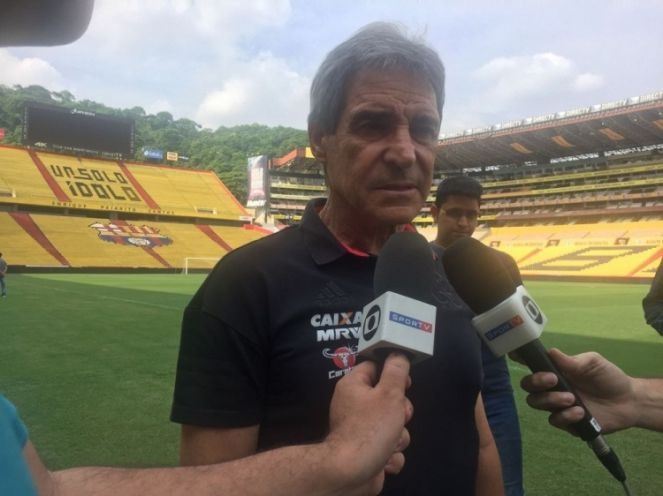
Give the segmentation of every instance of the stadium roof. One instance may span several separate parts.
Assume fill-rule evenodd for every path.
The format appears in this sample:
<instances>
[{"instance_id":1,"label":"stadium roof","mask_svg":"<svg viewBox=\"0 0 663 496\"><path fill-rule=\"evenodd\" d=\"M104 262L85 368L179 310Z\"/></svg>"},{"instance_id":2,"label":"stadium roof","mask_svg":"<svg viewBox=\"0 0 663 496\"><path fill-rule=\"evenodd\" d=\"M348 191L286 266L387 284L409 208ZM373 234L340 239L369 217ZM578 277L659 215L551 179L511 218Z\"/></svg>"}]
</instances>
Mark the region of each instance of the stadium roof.
<instances>
[{"instance_id":1,"label":"stadium roof","mask_svg":"<svg viewBox=\"0 0 663 496\"><path fill-rule=\"evenodd\" d=\"M449 170L523 163L530 162L547 163L552 159L663 144L663 91L649 95L599 105L496 125L489 128L475 129L441 139L439 143L438 163L442 169Z\"/></svg>"},{"instance_id":2,"label":"stadium roof","mask_svg":"<svg viewBox=\"0 0 663 496\"><path fill-rule=\"evenodd\" d=\"M534 163L544 164L559 158L603 153L618 150L640 149L648 146L663 145L663 92L597 105L499 124L487 128L471 129L455 135L443 137L438 143L437 168L443 170L459 170L480 167ZM319 173L320 167L309 148L298 148L281 157L272 159L271 168L303 173L315 171Z\"/></svg>"}]
</instances>

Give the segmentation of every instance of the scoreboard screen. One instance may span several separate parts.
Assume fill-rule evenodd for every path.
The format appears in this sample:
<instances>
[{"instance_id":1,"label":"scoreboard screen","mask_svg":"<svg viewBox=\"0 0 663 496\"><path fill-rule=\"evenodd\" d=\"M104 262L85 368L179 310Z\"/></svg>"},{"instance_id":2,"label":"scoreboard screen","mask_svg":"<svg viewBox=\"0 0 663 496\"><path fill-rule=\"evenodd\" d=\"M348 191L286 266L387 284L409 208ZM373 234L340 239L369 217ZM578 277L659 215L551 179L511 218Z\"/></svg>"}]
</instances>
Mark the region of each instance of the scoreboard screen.
<instances>
[{"instance_id":1,"label":"scoreboard screen","mask_svg":"<svg viewBox=\"0 0 663 496\"><path fill-rule=\"evenodd\" d=\"M23 144L28 145L39 146L66 151L81 152L92 152L127 157L132 156L134 152L134 141L135 125L133 119L121 118L84 110L67 108L31 103L27 103L24 110L23 133Z\"/></svg>"}]
</instances>

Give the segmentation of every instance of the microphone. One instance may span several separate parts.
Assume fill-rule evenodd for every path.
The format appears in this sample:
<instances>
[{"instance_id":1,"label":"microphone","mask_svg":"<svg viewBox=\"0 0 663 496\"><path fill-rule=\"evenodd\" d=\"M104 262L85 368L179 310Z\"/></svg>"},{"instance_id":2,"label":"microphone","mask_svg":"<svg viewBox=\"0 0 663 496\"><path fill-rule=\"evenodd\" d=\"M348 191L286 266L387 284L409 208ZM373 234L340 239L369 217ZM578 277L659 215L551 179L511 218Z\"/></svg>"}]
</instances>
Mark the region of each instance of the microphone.
<instances>
[{"instance_id":1,"label":"microphone","mask_svg":"<svg viewBox=\"0 0 663 496\"><path fill-rule=\"evenodd\" d=\"M68 44L80 38L87 29L91 19L94 7L94 0L42 0L26 2L2 2L3 14L0 18L0 46L50 46Z\"/></svg>"},{"instance_id":2,"label":"microphone","mask_svg":"<svg viewBox=\"0 0 663 496\"><path fill-rule=\"evenodd\" d=\"M548 371L557 374L558 383L553 390L574 392L550 358L539 338L547 321L546 317L523 286L516 286L495 250L491 249L475 239L468 237L456 241L444 251L442 259L447 278L458 294L477 315L471 321L482 339L496 356L515 351L533 372ZM600 425L576 394L576 405L583 407L585 414L584 418L569 428L587 442L601 462L616 479L622 483L627 491L625 473L617 456L604 439Z\"/></svg>"},{"instance_id":3,"label":"microphone","mask_svg":"<svg viewBox=\"0 0 663 496\"><path fill-rule=\"evenodd\" d=\"M399 232L391 235L382 248L377 260L374 276L374 292L377 297L363 308L358 347L359 356L380 362L394 349L406 354L413 364L433 355L436 312L436 308L432 303L432 290L434 271L433 253L426 239L419 234L412 232Z\"/></svg>"}]
</instances>

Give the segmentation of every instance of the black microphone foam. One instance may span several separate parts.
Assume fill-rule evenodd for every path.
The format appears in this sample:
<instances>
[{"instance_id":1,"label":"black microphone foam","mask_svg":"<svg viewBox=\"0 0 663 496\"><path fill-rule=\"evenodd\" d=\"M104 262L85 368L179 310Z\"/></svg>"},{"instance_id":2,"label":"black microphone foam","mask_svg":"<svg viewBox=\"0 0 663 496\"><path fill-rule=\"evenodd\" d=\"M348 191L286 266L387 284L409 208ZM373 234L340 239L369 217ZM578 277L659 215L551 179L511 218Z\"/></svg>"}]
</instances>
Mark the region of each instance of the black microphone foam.
<instances>
[{"instance_id":1,"label":"black microphone foam","mask_svg":"<svg viewBox=\"0 0 663 496\"><path fill-rule=\"evenodd\" d=\"M2 6L2 15L0 15L0 46L50 46L68 44L81 37L86 30L90 22L94 7L94 0L41 0L37 1L24 1L0 2Z\"/></svg>"},{"instance_id":2,"label":"black microphone foam","mask_svg":"<svg viewBox=\"0 0 663 496\"><path fill-rule=\"evenodd\" d=\"M442 260L447 278L458 294L476 314L482 314L508 298L516 291L516 285L502 262L495 251L489 248L474 238L468 237L457 240L443 252Z\"/></svg>"},{"instance_id":3,"label":"black microphone foam","mask_svg":"<svg viewBox=\"0 0 663 496\"><path fill-rule=\"evenodd\" d=\"M390 236L381 250L378 257L374 274L374 290L376 297L389 291L427 303L432 303L432 289L434 273L434 266L433 253L426 239L420 234L413 232L397 232Z\"/></svg>"},{"instance_id":4,"label":"black microphone foam","mask_svg":"<svg viewBox=\"0 0 663 496\"><path fill-rule=\"evenodd\" d=\"M443 252L442 261L448 279L458 294L475 313L479 315L492 309L512 296L516 291L516 284L495 250L472 238L464 238L455 242ZM626 475L617 456L604 440L597 422L576 394L576 404L584 408L585 414L583 419L569 428L589 444L601 462L615 478L625 484ZM536 338L514 349L532 371L551 371L557 375L558 383L553 390L575 392L550 358L540 339Z\"/></svg>"}]
</instances>

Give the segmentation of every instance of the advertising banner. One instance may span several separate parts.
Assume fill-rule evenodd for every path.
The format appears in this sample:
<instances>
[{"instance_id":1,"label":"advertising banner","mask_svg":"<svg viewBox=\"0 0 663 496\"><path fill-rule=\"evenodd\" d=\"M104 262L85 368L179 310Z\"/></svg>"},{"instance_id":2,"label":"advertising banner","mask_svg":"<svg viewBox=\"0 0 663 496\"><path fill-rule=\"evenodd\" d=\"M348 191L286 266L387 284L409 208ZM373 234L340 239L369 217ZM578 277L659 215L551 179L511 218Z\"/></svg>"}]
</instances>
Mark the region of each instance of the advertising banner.
<instances>
[{"instance_id":1,"label":"advertising banner","mask_svg":"<svg viewBox=\"0 0 663 496\"><path fill-rule=\"evenodd\" d=\"M263 155L248 158L248 188L247 207L253 208L266 206L266 184L267 162L267 156Z\"/></svg>"}]
</instances>

